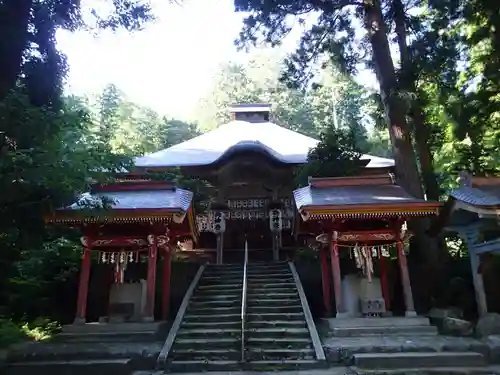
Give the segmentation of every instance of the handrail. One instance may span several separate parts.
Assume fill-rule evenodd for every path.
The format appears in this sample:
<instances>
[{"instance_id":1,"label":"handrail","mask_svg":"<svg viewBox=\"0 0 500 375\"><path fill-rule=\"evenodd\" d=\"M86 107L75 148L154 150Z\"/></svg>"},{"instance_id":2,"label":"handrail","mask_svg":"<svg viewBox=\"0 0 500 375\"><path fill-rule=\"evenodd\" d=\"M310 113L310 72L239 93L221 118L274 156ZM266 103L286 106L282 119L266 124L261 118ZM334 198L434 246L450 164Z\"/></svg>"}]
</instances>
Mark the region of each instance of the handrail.
<instances>
[{"instance_id":1,"label":"handrail","mask_svg":"<svg viewBox=\"0 0 500 375\"><path fill-rule=\"evenodd\" d=\"M179 308L175 319L169 331L169 333L163 346L157 359L157 368L164 366L177 334L194 291L197 286L202 275L206 267L206 264L203 264L198 270L189 287L184 296L181 304Z\"/></svg>"},{"instance_id":2,"label":"handrail","mask_svg":"<svg viewBox=\"0 0 500 375\"><path fill-rule=\"evenodd\" d=\"M248 253L248 243L249 242L245 241L244 265L243 274L242 298L241 313L241 361L244 362L245 360L245 326L247 302L247 275Z\"/></svg>"}]
</instances>

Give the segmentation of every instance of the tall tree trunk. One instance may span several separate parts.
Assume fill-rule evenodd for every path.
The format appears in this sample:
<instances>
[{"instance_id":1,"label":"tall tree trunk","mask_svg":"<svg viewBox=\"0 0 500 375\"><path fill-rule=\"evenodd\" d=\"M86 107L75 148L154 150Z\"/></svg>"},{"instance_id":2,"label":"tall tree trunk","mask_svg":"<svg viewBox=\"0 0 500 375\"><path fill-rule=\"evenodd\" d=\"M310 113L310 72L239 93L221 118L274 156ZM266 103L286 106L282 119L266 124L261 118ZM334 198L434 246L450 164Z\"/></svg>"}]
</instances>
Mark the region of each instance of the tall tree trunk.
<instances>
[{"instance_id":1,"label":"tall tree trunk","mask_svg":"<svg viewBox=\"0 0 500 375\"><path fill-rule=\"evenodd\" d=\"M0 4L0 100L2 100L15 85L20 73L21 69L23 55L28 42L28 26L31 14L32 4L33 0L3 0Z\"/></svg>"},{"instance_id":2,"label":"tall tree trunk","mask_svg":"<svg viewBox=\"0 0 500 375\"><path fill-rule=\"evenodd\" d=\"M389 132L394 151L395 163L398 178L404 188L415 197L419 198L423 197L423 193L414 152L406 119L405 114L398 95L398 84L394 66L391 56L387 35L379 0L364 0L365 8L365 26L369 34L373 55L373 60L378 81L380 85L381 94L388 122Z\"/></svg>"},{"instance_id":3,"label":"tall tree trunk","mask_svg":"<svg viewBox=\"0 0 500 375\"><path fill-rule=\"evenodd\" d=\"M393 146L396 170L399 182L402 187L415 197L422 198L423 194L420 178L404 109L398 94L399 87L390 51L386 28L383 18L380 0L364 0L364 6L365 26L368 32L372 49L374 66L381 90L381 94L387 117L391 142ZM437 249L437 242L426 236L425 231L427 224L426 220L416 220L410 222L410 228L415 234L410 255L412 259L419 260L418 264L412 261L416 277L412 283L417 309L426 310L430 305L431 297L437 285L439 270L439 253Z\"/></svg>"},{"instance_id":4,"label":"tall tree trunk","mask_svg":"<svg viewBox=\"0 0 500 375\"><path fill-rule=\"evenodd\" d=\"M434 173L433 160L429 145L430 136L428 127L425 121L425 115L422 108L421 99L417 98L411 101L411 109L410 114L413 120L414 128L415 140L420 163L421 171L427 198L433 200L439 200L439 187ZM402 72L400 82L400 87L406 91L416 93L416 78L414 70L411 65L411 58L409 49L407 43L407 33L404 6L401 0L393 0L393 5L395 28L400 54Z\"/></svg>"}]
</instances>

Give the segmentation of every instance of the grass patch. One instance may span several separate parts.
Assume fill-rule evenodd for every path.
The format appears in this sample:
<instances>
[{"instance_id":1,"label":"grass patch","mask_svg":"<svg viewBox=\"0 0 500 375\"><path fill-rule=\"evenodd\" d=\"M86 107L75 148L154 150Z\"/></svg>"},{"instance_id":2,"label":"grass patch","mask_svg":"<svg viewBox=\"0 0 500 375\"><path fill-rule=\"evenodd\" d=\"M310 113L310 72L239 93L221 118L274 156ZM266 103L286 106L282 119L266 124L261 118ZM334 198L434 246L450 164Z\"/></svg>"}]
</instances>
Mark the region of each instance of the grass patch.
<instances>
[{"instance_id":1,"label":"grass patch","mask_svg":"<svg viewBox=\"0 0 500 375\"><path fill-rule=\"evenodd\" d=\"M32 322L15 323L12 320L0 318L0 348L4 348L17 343L25 341L44 341L60 331L61 326L57 323L44 318L39 318Z\"/></svg>"}]
</instances>

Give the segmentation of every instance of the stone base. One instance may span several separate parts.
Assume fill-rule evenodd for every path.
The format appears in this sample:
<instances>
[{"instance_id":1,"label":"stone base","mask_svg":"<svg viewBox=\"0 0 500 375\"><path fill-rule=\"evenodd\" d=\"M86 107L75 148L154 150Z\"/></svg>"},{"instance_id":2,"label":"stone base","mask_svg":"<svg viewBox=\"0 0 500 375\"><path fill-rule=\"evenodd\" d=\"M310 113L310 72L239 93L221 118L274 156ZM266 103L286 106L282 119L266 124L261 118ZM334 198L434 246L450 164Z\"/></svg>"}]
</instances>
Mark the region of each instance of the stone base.
<instances>
[{"instance_id":1,"label":"stone base","mask_svg":"<svg viewBox=\"0 0 500 375\"><path fill-rule=\"evenodd\" d=\"M76 335L81 334L93 334L136 333L140 332L144 333L149 332L156 332L165 323L161 322L145 322L127 323L129 322L121 323L87 323L66 325L62 327L62 334L72 334Z\"/></svg>"},{"instance_id":2,"label":"stone base","mask_svg":"<svg viewBox=\"0 0 500 375\"><path fill-rule=\"evenodd\" d=\"M349 319L354 318L352 314L348 312L337 312L335 318L338 319Z\"/></svg>"},{"instance_id":3,"label":"stone base","mask_svg":"<svg viewBox=\"0 0 500 375\"><path fill-rule=\"evenodd\" d=\"M387 318L379 317L366 318L326 319L328 323L329 329L333 336L340 337L347 337L373 335L423 335L427 336L432 335L437 335L437 331L436 327L432 326L427 318L422 318L416 317L412 318L402 317Z\"/></svg>"},{"instance_id":4,"label":"stone base","mask_svg":"<svg viewBox=\"0 0 500 375\"><path fill-rule=\"evenodd\" d=\"M406 317L417 317L417 315L416 311L406 311L405 314Z\"/></svg>"},{"instance_id":5,"label":"stone base","mask_svg":"<svg viewBox=\"0 0 500 375\"><path fill-rule=\"evenodd\" d=\"M73 325L85 325L86 323L86 319L84 318L75 318L73 322Z\"/></svg>"}]
</instances>

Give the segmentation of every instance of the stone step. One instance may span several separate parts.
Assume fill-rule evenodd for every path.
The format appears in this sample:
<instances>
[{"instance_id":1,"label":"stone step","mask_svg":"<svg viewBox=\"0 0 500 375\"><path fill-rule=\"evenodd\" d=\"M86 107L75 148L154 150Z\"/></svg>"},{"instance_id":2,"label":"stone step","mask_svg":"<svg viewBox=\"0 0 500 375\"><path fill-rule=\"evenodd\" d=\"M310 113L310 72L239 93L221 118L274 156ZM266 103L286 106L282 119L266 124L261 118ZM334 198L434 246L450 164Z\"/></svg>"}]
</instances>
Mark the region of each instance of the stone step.
<instances>
[{"instance_id":1,"label":"stone step","mask_svg":"<svg viewBox=\"0 0 500 375\"><path fill-rule=\"evenodd\" d=\"M258 298L262 300L288 299L299 299L299 302L300 301L298 292L292 292L280 293L272 292L256 293L253 291L248 290L247 295L247 299L251 299Z\"/></svg>"},{"instance_id":2,"label":"stone step","mask_svg":"<svg viewBox=\"0 0 500 375\"><path fill-rule=\"evenodd\" d=\"M222 280L227 281L231 280L237 282L243 280L243 273L239 274L228 274L220 273L222 274L218 274L204 275L202 276L200 281L215 280Z\"/></svg>"},{"instance_id":3,"label":"stone step","mask_svg":"<svg viewBox=\"0 0 500 375\"><path fill-rule=\"evenodd\" d=\"M307 349L312 349L312 344L310 338L300 337L272 337L274 338L266 337L249 337L246 339L246 343L249 349L252 348L262 348L279 349L283 348L292 349L296 348Z\"/></svg>"},{"instance_id":4,"label":"stone step","mask_svg":"<svg viewBox=\"0 0 500 375\"><path fill-rule=\"evenodd\" d=\"M122 342L126 343L131 342L147 342L159 340L159 334L156 332L147 332L143 331L135 332L126 332L118 332L98 333L94 332L86 333L59 333L53 337L52 341L57 342L73 343L100 342Z\"/></svg>"},{"instance_id":5,"label":"stone step","mask_svg":"<svg viewBox=\"0 0 500 375\"><path fill-rule=\"evenodd\" d=\"M212 360L200 359L198 360L195 359L191 360L173 360L168 363L168 373L185 372L189 372L198 373L208 371L225 371L236 370L240 369L240 362L237 360Z\"/></svg>"},{"instance_id":6,"label":"stone step","mask_svg":"<svg viewBox=\"0 0 500 375\"><path fill-rule=\"evenodd\" d=\"M210 348L227 348L238 349L240 346L242 340L238 337L224 338L212 337L207 338L176 338L174 342L173 350L194 350Z\"/></svg>"},{"instance_id":7,"label":"stone step","mask_svg":"<svg viewBox=\"0 0 500 375\"><path fill-rule=\"evenodd\" d=\"M473 352L401 352L397 353L359 353L353 355L353 359L354 365L361 368L386 369L409 368L444 367L477 367L486 365L486 361L482 354Z\"/></svg>"},{"instance_id":8,"label":"stone step","mask_svg":"<svg viewBox=\"0 0 500 375\"><path fill-rule=\"evenodd\" d=\"M190 301L189 306L192 308L218 307L228 307L239 306L241 309L241 300L235 299L231 299L227 300L223 299L216 299L212 300L211 299L207 300L194 300Z\"/></svg>"},{"instance_id":9,"label":"stone step","mask_svg":"<svg viewBox=\"0 0 500 375\"><path fill-rule=\"evenodd\" d=\"M218 291L237 290L235 289L241 290L242 286L241 282L237 283L221 285L216 285L208 284L204 285L200 284L197 287L197 292L202 291L209 291L214 290Z\"/></svg>"},{"instance_id":10,"label":"stone step","mask_svg":"<svg viewBox=\"0 0 500 375\"><path fill-rule=\"evenodd\" d=\"M264 273L260 272L250 273L247 274L247 280L272 279L293 278L293 276L289 270L288 272L284 272L278 273L274 272L270 273Z\"/></svg>"},{"instance_id":11,"label":"stone step","mask_svg":"<svg viewBox=\"0 0 500 375\"><path fill-rule=\"evenodd\" d=\"M363 327L340 327L331 329L331 335L338 337L372 336L375 335L416 335L420 336L437 335L438 333L437 327L428 325L423 326L410 326L406 327L394 326L385 326L377 327L373 326Z\"/></svg>"},{"instance_id":12,"label":"stone step","mask_svg":"<svg viewBox=\"0 0 500 375\"><path fill-rule=\"evenodd\" d=\"M260 296L257 300L257 298L248 298L247 301L249 307L252 306L263 306L267 307L284 306L300 306L301 308L301 302L299 298L298 297L286 299L261 299Z\"/></svg>"},{"instance_id":13,"label":"stone step","mask_svg":"<svg viewBox=\"0 0 500 375\"><path fill-rule=\"evenodd\" d=\"M247 269L247 277L262 277L268 274L270 278L275 276L278 277L287 276L291 275L290 268L280 268L258 269ZM205 270L203 277L209 276L212 277L226 277L224 276L233 277L243 277L244 270L233 271L217 270Z\"/></svg>"},{"instance_id":14,"label":"stone step","mask_svg":"<svg viewBox=\"0 0 500 375\"><path fill-rule=\"evenodd\" d=\"M320 362L313 360L270 360L246 362L242 363L239 361L211 361L200 360L196 361L173 361L169 363L169 372L190 372L195 373L211 371L236 371L240 370L255 371L268 371L291 370L295 370L301 368L316 368L324 366Z\"/></svg>"},{"instance_id":15,"label":"stone step","mask_svg":"<svg viewBox=\"0 0 500 375\"><path fill-rule=\"evenodd\" d=\"M247 312L248 322L258 322L275 320L300 319L305 319L303 311L297 312L275 312L277 311L269 312Z\"/></svg>"},{"instance_id":16,"label":"stone step","mask_svg":"<svg viewBox=\"0 0 500 375\"><path fill-rule=\"evenodd\" d=\"M197 314L193 312L187 312L184 317L183 322L221 322L219 321L226 322L241 322L241 312L240 310L236 313L232 313L210 314Z\"/></svg>"},{"instance_id":17,"label":"stone step","mask_svg":"<svg viewBox=\"0 0 500 375\"><path fill-rule=\"evenodd\" d=\"M275 313L297 313L302 312L302 305L293 304L295 305L269 306L249 305L247 308L247 313L252 314Z\"/></svg>"},{"instance_id":18,"label":"stone step","mask_svg":"<svg viewBox=\"0 0 500 375\"><path fill-rule=\"evenodd\" d=\"M206 268L207 272L209 270L235 270L239 269L243 270L244 266L243 264L222 264L218 265L212 264L208 264Z\"/></svg>"},{"instance_id":19,"label":"stone step","mask_svg":"<svg viewBox=\"0 0 500 375\"><path fill-rule=\"evenodd\" d=\"M202 282L201 279L197 291L207 291L217 290L222 293L227 290L235 291L236 289L240 291L241 292L243 283L242 285L241 279L239 285L223 281L206 281Z\"/></svg>"},{"instance_id":20,"label":"stone step","mask_svg":"<svg viewBox=\"0 0 500 375\"><path fill-rule=\"evenodd\" d=\"M203 307L193 306L189 303L187 310L188 313L195 315L210 315L217 314L215 315L222 314L234 314L241 313L241 305L222 307Z\"/></svg>"},{"instance_id":21,"label":"stone step","mask_svg":"<svg viewBox=\"0 0 500 375\"><path fill-rule=\"evenodd\" d=\"M289 277L275 278L258 278L248 279L248 285L253 286L259 286L271 284L271 285L282 284L291 284L296 285L292 276L287 276Z\"/></svg>"},{"instance_id":22,"label":"stone step","mask_svg":"<svg viewBox=\"0 0 500 375\"><path fill-rule=\"evenodd\" d=\"M217 277L213 276L215 277L203 277L199 280L198 287L211 286L217 286L221 288L222 287L232 286L241 288L242 282L243 282L243 278L232 278L224 279L226 278Z\"/></svg>"},{"instance_id":23,"label":"stone step","mask_svg":"<svg viewBox=\"0 0 500 375\"><path fill-rule=\"evenodd\" d=\"M149 333L151 332L155 332L167 326L168 324L164 322L127 322L125 323L96 323L74 324L64 325L62 328L62 333L72 333L76 334L85 333L101 333L106 334L112 332L134 332L132 333L141 332Z\"/></svg>"},{"instance_id":24,"label":"stone step","mask_svg":"<svg viewBox=\"0 0 500 375\"><path fill-rule=\"evenodd\" d=\"M185 361L186 360L222 360L239 361L241 358L241 351L234 349L214 349L211 348L207 349L200 349L194 350L190 349L186 350L175 350L169 355L169 359Z\"/></svg>"},{"instance_id":25,"label":"stone step","mask_svg":"<svg viewBox=\"0 0 500 375\"><path fill-rule=\"evenodd\" d=\"M315 354L314 350L310 349L273 349L251 348L247 348L245 356L246 359L254 361L257 360L271 360L294 359L308 359L310 360L315 359Z\"/></svg>"},{"instance_id":26,"label":"stone step","mask_svg":"<svg viewBox=\"0 0 500 375\"><path fill-rule=\"evenodd\" d=\"M235 337L241 337L241 329L233 328L227 328L223 329L219 328L202 328L186 329L184 328L179 330L177 333L177 337L182 338L188 337L193 338L201 337L199 338L212 337L214 338L219 337L226 337L230 338Z\"/></svg>"},{"instance_id":27,"label":"stone step","mask_svg":"<svg viewBox=\"0 0 500 375\"><path fill-rule=\"evenodd\" d=\"M294 281L287 281L265 282L261 282L261 280L257 281L253 281L248 283L248 289L251 290L263 289L267 292L269 292L273 291L277 289L288 288L294 288L296 291L296 286Z\"/></svg>"},{"instance_id":28,"label":"stone step","mask_svg":"<svg viewBox=\"0 0 500 375\"><path fill-rule=\"evenodd\" d=\"M304 328L308 327L305 320L263 320L259 321L246 321L247 329L263 328L282 327Z\"/></svg>"},{"instance_id":29,"label":"stone step","mask_svg":"<svg viewBox=\"0 0 500 375\"><path fill-rule=\"evenodd\" d=\"M202 289L198 290L194 293L193 298L196 297L203 297L203 298L207 297L212 297L220 295L234 295L240 298L241 298L242 292L242 287L235 289L218 288L208 289Z\"/></svg>"},{"instance_id":30,"label":"stone step","mask_svg":"<svg viewBox=\"0 0 500 375\"><path fill-rule=\"evenodd\" d=\"M241 328L241 323L240 314L236 317L239 318L232 321L212 321L214 322L208 321L183 321L181 325L181 329L185 328L188 329L196 329L204 327L209 329L211 328L215 328L219 327L220 329L237 328Z\"/></svg>"},{"instance_id":31,"label":"stone step","mask_svg":"<svg viewBox=\"0 0 500 375\"><path fill-rule=\"evenodd\" d=\"M253 269L253 268L257 269L262 268L285 268L289 269L289 267L288 262L249 262L247 266L249 269Z\"/></svg>"},{"instance_id":32,"label":"stone step","mask_svg":"<svg viewBox=\"0 0 500 375\"><path fill-rule=\"evenodd\" d=\"M291 274L289 268L285 269L280 269L275 269L263 270L257 269L253 270L251 269L247 270L247 277L255 277L267 275L274 275L278 277L286 276Z\"/></svg>"},{"instance_id":33,"label":"stone step","mask_svg":"<svg viewBox=\"0 0 500 375\"><path fill-rule=\"evenodd\" d=\"M300 328L278 327L274 327L272 328L262 328L246 329L246 336L254 338L261 337L277 338L286 337L297 337L301 338L302 337L308 339L310 338L309 330L306 328Z\"/></svg>"},{"instance_id":34,"label":"stone step","mask_svg":"<svg viewBox=\"0 0 500 375\"><path fill-rule=\"evenodd\" d=\"M334 319L330 319L329 322L332 328L337 327L351 327L355 326L368 327L393 326L400 326L404 327L413 326L419 326L430 325L429 318L425 317L369 317L363 318L352 318Z\"/></svg>"},{"instance_id":35,"label":"stone step","mask_svg":"<svg viewBox=\"0 0 500 375\"><path fill-rule=\"evenodd\" d=\"M192 302L202 302L208 300L238 300L238 298L241 302L242 293L241 290L236 293L229 294L226 292L224 292L220 294L212 293L214 294L195 294L191 299Z\"/></svg>"},{"instance_id":36,"label":"stone step","mask_svg":"<svg viewBox=\"0 0 500 375\"><path fill-rule=\"evenodd\" d=\"M2 374L9 375L31 375L35 374L60 375L87 375L90 373L93 375L128 375L132 369L129 366L130 360L128 357L123 359L107 359L85 360L57 361L44 361L24 362L10 363Z\"/></svg>"},{"instance_id":37,"label":"stone step","mask_svg":"<svg viewBox=\"0 0 500 375\"><path fill-rule=\"evenodd\" d=\"M498 366L465 367L438 367L416 368L381 369L363 369L354 366L350 367L353 375L361 374L366 375L500 375L500 367Z\"/></svg>"},{"instance_id":38,"label":"stone step","mask_svg":"<svg viewBox=\"0 0 500 375\"><path fill-rule=\"evenodd\" d=\"M271 294L273 293L278 294L282 293L287 294L291 294L291 293L295 294L298 293L295 284L290 284L290 286L286 287L263 287L265 288L257 287L252 287L247 290L247 294L250 296L251 295L261 295L263 296L267 294Z\"/></svg>"}]
</instances>

